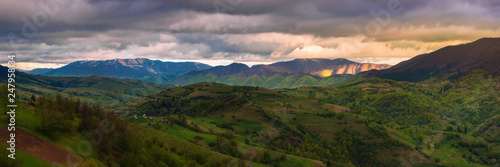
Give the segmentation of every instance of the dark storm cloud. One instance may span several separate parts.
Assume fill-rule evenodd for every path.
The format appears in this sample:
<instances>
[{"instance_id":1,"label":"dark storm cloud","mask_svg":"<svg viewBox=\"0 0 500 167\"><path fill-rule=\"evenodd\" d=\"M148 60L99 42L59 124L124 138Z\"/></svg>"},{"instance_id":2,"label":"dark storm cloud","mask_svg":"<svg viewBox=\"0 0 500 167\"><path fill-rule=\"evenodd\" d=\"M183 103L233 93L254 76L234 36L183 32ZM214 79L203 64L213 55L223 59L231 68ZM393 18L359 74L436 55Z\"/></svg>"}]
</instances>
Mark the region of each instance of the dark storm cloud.
<instances>
[{"instance_id":1,"label":"dark storm cloud","mask_svg":"<svg viewBox=\"0 0 500 167\"><path fill-rule=\"evenodd\" d=\"M108 54L114 54L130 56L180 57L184 54L196 59L196 53L201 58L212 58L221 55L226 58L237 57L246 54L264 57L286 56L295 51L319 54L358 54L346 43L359 42L357 36L369 37L362 40L361 44L372 42L379 42L378 46L390 45L396 41L414 41L405 47L387 46L392 49L425 48L434 48L442 46L436 43L445 42L470 41L480 37L498 35L500 24L500 2L496 0L443 0L439 1L425 0L66 0L27 0L23 3L13 0L3 0L0 10L0 53L11 53L13 48L7 35L12 32L21 38L12 42L17 45L17 52L26 56L25 61L50 62L68 62L83 56L97 57ZM53 16L46 10L56 9ZM263 34L271 34L275 39L270 39ZM370 51L385 50L368 47ZM426 43L432 43L425 47L421 47ZM33 26L37 32L31 32ZM334 49L342 50L337 53Z\"/></svg>"},{"instance_id":2,"label":"dark storm cloud","mask_svg":"<svg viewBox=\"0 0 500 167\"><path fill-rule=\"evenodd\" d=\"M127 30L131 29L149 31L157 30L178 33L204 32L213 33L246 33L279 32L295 34L311 34L319 36L349 36L358 33L352 30L356 26L362 28L377 16L373 16L372 12L387 11L391 3L398 3L401 9L401 13L391 14L391 24L404 24L413 23L422 25L443 24L463 24L464 20L456 17L456 12L446 13L440 11L456 4L465 3L472 5L480 5L491 14L496 16L499 12L494 10L499 6L497 1L451 0L437 1L422 0L418 1L402 0L316 0L312 1L300 0L235 0L231 1L221 0L170 0L166 1L158 0L88 0L83 2L75 1L86 5L82 10L70 11L75 7L62 1L60 12L45 26L38 29L44 32L63 32L68 30L94 32L99 32L117 29ZM0 20L2 24L1 36L10 32L22 34L22 26L26 23L18 19ZM201 17L208 19L205 24L187 25L176 28L171 26L183 21L202 22ZM411 13L425 8L432 8L436 10L421 16ZM35 6L24 13L35 13L41 9ZM239 29L231 29L230 24L245 28L243 32ZM221 13L225 16L214 16L213 13ZM245 17L244 19L236 18L230 16L238 16ZM477 24L487 24L492 22L480 22ZM468 11L462 11L467 17ZM206 28L209 26L216 27L211 29ZM25 15L29 19L30 14ZM498 25L494 23L491 27Z\"/></svg>"}]
</instances>

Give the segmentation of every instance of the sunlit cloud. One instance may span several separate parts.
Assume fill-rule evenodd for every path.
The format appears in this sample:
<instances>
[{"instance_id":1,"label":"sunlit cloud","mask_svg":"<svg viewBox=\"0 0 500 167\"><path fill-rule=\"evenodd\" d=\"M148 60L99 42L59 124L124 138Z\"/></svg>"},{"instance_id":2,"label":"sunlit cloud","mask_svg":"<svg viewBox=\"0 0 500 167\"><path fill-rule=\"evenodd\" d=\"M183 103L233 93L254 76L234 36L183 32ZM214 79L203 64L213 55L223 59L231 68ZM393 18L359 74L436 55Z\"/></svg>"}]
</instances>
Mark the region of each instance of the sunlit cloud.
<instances>
[{"instance_id":1,"label":"sunlit cloud","mask_svg":"<svg viewBox=\"0 0 500 167\"><path fill-rule=\"evenodd\" d=\"M400 12L391 12L388 8L388 1L350 0L331 1L327 0L310 1L288 0L267 1L263 0L244 0L241 4L233 5L231 11L218 11L210 1L187 0L181 1L144 1L140 0L108 1L81 0L67 1L48 0L44 1L28 0L22 4L14 0L5 0L0 7L0 55L18 54L18 62L30 63L22 68L45 67L52 67L80 60L101 60L119 58L146 58L173 61L189 61L208 62L212 65L226 65L236 61L250 65L270 63L298 58L348 58L355 61L364 62L395 64L420 54L431 52L445 46L470 42L483 37L500 37L500 4L495 1L453 0L433 1L429 0L415 1L399 1ZM32 36L26 38L25 33L35 27L37 33L29 31ZM0 57L0 62L7 62L7 57ZM379 13L389 12L388 17ZM14 38L8 34L15 34ZM50 8L53 13L47 12Z\"/></svg>"}]
</instances>

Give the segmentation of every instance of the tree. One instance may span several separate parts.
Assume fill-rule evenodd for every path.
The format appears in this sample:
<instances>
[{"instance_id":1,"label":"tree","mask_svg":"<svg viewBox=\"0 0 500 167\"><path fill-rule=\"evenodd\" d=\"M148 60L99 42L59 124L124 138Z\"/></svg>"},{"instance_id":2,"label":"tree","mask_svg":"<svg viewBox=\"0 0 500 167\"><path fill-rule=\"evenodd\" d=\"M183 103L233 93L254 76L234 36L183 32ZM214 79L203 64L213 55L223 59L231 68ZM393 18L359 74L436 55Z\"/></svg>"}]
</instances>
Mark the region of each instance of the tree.
<instances>
[{"instance_id":1,"label":"tree","mask_svg":"<svg viewBox=\"0 0 500 167\"><path fill-rule=\"evenodd\" d=\"M247 137L245 137L245 144L250 145L251 144L249 138Z\"/></svg>"},{"instance_id":2,"label":"tree","mask_svg":"<svg viewBox=\"0 0 500 167\"><path fill-rule=\"evenodd\" d=\"M423 135L418 135L416 138L416 140L420 143L418 144L422 144L424 139Z\"/></svg>"},{"instance_id":3,"label":"tree","mask_svg":"<svg viewBox=\"0 0 500 167\"><path fill-rule=\"evenodd\" d=\"M68 132L71 127L70 120L66 119L66 115L67 113L62 103L56 102L54 98L50 96L49 97L41 96L37 102L35 112L40 114L41 118L41 131L47 135L52 137L55 133L62 132Z\"/></svg>"},{"instance_id":4,"label":"tree","mask_svg":"<svg viewBox=\"0 0 500 167\"><path fill-rule=\"evenodd\" d=\"M34 94L32 94L30 100L30 102L35 102L36 100L36 98Z\"/></svg>"},{"instance_id":5,"label":"tree","mask_svg":"<svg viewBox=\"0 0 500 167\"><path fill-rule=\"evenodd\" d=\"M332 164L330 160L328 160L326 164L327 167L332 167Z\"/></svg>"},{"instance_id":6,"label":"tree","mask_svg":"<svg viewBox=\"0 0 500 167\"><path fill-rule=\"evenodd\" d=\"M272 162L272 158L269 152L270 151L265 151L263 155L260 159L260 162L266 164L270 163Z\"/></svg>"}]
</instances>

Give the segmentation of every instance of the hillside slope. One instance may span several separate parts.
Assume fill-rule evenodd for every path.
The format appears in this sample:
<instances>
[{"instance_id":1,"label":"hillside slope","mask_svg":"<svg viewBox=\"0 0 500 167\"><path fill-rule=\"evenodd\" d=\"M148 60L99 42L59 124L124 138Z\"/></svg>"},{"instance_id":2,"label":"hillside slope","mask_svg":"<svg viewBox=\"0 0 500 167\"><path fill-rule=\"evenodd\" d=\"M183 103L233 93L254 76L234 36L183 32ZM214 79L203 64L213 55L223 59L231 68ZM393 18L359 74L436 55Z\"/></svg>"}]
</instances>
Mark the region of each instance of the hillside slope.
<instances>
[{"instance_id":1,"label":"hillside slope","mask_svg":"<svg viewBox=\"0 0 500 167\"><path fill-rule=\"evenodd\" d=\"M496 76L500 76L500 38L483 38L470 43L452 46L448 46L433 52L427 54L419 55L409 60L400 63L388 69L369 72L368 77L378 77L396 80L415 81L421 81L440 74L447 73L461 73L468 72L474 69L482 69L487 71Z\"/></svg>"},{"instance_id":2,"label":"hillside slope","mask_svg":"<svg viewBox=\"0 0 500 167\"><path fill-rule=\"evenodd\" d=\"M22 100L29 101L32 95L54 95L57 93L68 97L73 96L76 98L80 98L85 101L93 103L99 103L107 106L116 104L156 93L173 87L173 85L159 85L149 82L143 82L138 80L126 79L120 79L96 76L84 77L53 77L33 75L18 71L16 71L15 84L17 91L16 97ZM0 79L4 84L7 79L7 67L0 66Z\"/></svg>"},{"instance_id":3,"label":"hillside slope","mask_svg":"<svg viewBox=\"0 0 500 167\"><path fill-rule=\"evenodd\" d=\"M235 149L246 155L253 155L264 152L281 152L286 153L285 161L277 160L273 162L259 161L277 166L311 166L309 165L300 165L297 158L288 159L288 157L298 156L322 161L326 166L397 166L401 163L397 160L402 156L407 156L412 152L407 145L403 144L388 135L386 130L369 118L352 113L348 108L329 103L323 103L314 99L316 95L304 96L297 96L257 87L231 86L213 83L197 83L165 91L158 94L133 101L113 107L112 111L120 114L132 122L147 124L156 129L167 128L167 132L189 140L197 136L205 138L202 142L206 142L214 151L220 148L213 142L221 140L214 134L225 133L231 133L238 144L237 148L231 147L220 151L227 154L236 155L239 153L227 150ZM131 116L145 114L157 122L168 118L169 124L154 125L152 119L135 118ZM327 89L310 87L305 92L316 92L316 89ZM415 157L423 159L419 163L428 162L424 157ZM286 93L299 90L281 90ZM413 156L419 156L416 152Z\"/></svg>"}]
</instances>

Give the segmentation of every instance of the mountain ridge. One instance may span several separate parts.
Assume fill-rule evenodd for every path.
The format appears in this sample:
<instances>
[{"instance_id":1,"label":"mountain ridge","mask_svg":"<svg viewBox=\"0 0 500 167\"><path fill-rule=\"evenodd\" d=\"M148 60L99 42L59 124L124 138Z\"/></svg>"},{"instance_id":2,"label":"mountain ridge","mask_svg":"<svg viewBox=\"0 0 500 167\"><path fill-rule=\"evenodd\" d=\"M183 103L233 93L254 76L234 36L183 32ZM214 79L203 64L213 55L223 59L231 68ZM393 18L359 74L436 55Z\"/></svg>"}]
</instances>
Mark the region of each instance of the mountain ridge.
<instances>
[{"instance_id":1,"label":"mountain ridge","mask_svg":"<svg viewBox=\"0 0 500 167\"><path fill-rule=\"evenodd\" d=\"M374 69L383 69L391 67L391 65L384 64L362 63L351 61L343 58L333 59L311 58L313 59L295 59L290 61L278 62L267 65L257 65L250 68L244 64L238 63L234 63L227 66L222 66L212 67L214 68L200 71L194 71L185 75L212 74L219 76L237 74L247 76L257 75L272 76L278 74L288 74L286 75L295 74L310 75L322 77L327 77L336 74L356 74L360 72L367 71Z\"/></svg>"},{"instance_id":2,"label":"mountain ridge","mask_svg":"<svg viewBox=\"0 0 500 167\"><path fill-rule=\"evenodd\" d=\"M293 83L287 83L281 85L297 85L295 82L306 76L311 78L305 78L306 82L301 81L300 86L317 86L323 78L334 77L339 77L343 79L350 75L374 69L384 69L390 67L390 65L384 64L360 63L341 58L339 59L323 59L319 58L311 59L297 59L289 61L279 62L267 65L258 65L250 67L241 63L233 63L229 65L212 67L205 64L193 62L165 62L143 58L135 59L88 60L73 62L67 65L57 69L51 70L40 75L56 77L75 77L98 76L120 78L137 79L147 82L153 82L159 84L169 84L182 85L200 82L215 82L233 85L243 83L248 86L260 86L262 82L266 83L267 88L273 88L278 85L272 85L267 82L267 77L280 76L276 78L286 79ZM280 83L279 79L269 83ZM321 86L332 85L327 83L322 83ZM257 78L252 78L252 76L257 76ZM317 83L312 85L307 83ZM292 78L287 78L291 76L295 76Z\"/></svg>"},{"instance_id":3,"label":"mountain ridge","mask_svg":"<svg viewBox=\"0 0 500 167\"><path fill-rule=\"evenodd\" d=\"M165 62L158 60L152 60L145 58L139 58L135 59L122 59L100 60L86 60L73 62L60 68L54 69L40 75L56 77L75 77L100 76L118 78L138 79L147 82L153 82L159 84L164 84L169 80L175 78L176 76L184 74L194 70L203 70L211 68L212 66L206 64L195 62Z\"/></svg>"},{"instance_id":4,"label":"mountain ridge","mask_svg":"<svg viewBox=\"0 0 500 167\"><path fill-rule=\"evenodd\" d=\"M88 76L90 71L70 71L65 73L61 72L71 66L75 67L86 68L85 66L107 68L109 68L114 66L116 71L120 66L127 67L134 69L139 69L144 68L145 71L140 71L143 72L147 71L156 74L161 73L178 75L187 73L193 70L202 70L210 68L212 66L201 63L195 62L165 62L158 60L152 60L145 58L137 58L135 59L122 59L100 60L89 60L79 61L73 62L67 65L57 69L55 69L47 73L47 75L71 75L80 72L85 72ZM115 74L116 76L120 76L122 74ZM186 65L188 67L182 67ZM116 72L115 70L110 72Z\"/></svg>"},{"instance_id":5,"label":"mountain ridge","mask_svg":"<svg viewBox=\"0 0 500 167\"><path fill-rule=\"evenodd\" d=\"M214 82L228 85L245 86L256 86L271 89L296 88L307 86L332 86L340 83L344 81L352 75L360 72L375 69L383 69L391 66L384 64L380 65L368 63L359 63L344 59L296 59L291 61L279 62L268 65L259 65L249 68L246 64L234 63L227 66L218 66L210 69L199 71L193 71L184 75L179 76L169 81L168 84L181 85L186 85L203 82Z\"/></svg>"},{"instance_id":6,"label":"mountain ridge","mask_svg":"<svg viewBox=\"0 0 500 167\"><path fill-rule=\"evenodd\" d=\"M187 75L207 74L214 74L218 76L235 74L238 73L246 71L251 69L247 65L240 63L232 63L232 64L225 66L220 66L212 67L212 68L200 71L192 71L186 74Z\"/></svg>"},{"instance_id":7,"label":"mountain ridge","mask_svg":"<svg viewBox=\"0 0 500 167\"><path fill-rule=\"evenodd\" d=\"M434 75L436 75L444 72L449 73L466 72L475 69L482 69L488 71L496 76L500 76L500 38L482 38L470 43L444 47L433 52L416 56L409 60L404 61L388 69L369 72L368 77L378 77L397 80L414 81L419 81L427 79Z\"/></svg>"}]
</instances>

